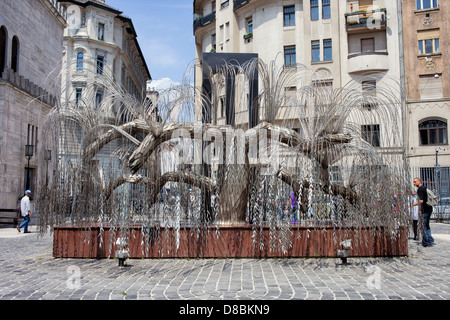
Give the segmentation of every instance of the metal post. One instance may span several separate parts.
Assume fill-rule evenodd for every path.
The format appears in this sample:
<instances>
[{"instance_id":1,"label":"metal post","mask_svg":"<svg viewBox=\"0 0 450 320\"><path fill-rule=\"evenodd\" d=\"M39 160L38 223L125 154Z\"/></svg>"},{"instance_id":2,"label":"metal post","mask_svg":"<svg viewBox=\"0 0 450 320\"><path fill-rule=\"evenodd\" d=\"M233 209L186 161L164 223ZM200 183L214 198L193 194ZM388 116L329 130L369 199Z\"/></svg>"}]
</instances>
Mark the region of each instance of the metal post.
<instances>
[{"instance_id":1,"label":"metal post","mask_svg":"<svg viewBox=\"0 0 450 320\"><path fill-rule=\"evenodd\" d=\"M436 160L435 169L435 185L436 195L438 199L438 206L437 206L439 209L439 204L441 199L440 190L441 190L440 179L440 168L438 162L438 153L440 150L445 151L445 148L439 147L438 146L435 150L436 154L435 156ZM437 212L438 216L438 220L441 217L440 212Z\"/></svg>"},{"instance_id":2,"label":"metal post","mask_svg":"<svg viewBox=\"0 0 450 320\"><path fill-rule=\"evenodd\" d=\"M26 145L25 148L25 156L27 159L27 175L26 188L27 190L30 189L30 159L32 158L34 151L34 146L32 145Z\"/></svg>"}]
</instances>

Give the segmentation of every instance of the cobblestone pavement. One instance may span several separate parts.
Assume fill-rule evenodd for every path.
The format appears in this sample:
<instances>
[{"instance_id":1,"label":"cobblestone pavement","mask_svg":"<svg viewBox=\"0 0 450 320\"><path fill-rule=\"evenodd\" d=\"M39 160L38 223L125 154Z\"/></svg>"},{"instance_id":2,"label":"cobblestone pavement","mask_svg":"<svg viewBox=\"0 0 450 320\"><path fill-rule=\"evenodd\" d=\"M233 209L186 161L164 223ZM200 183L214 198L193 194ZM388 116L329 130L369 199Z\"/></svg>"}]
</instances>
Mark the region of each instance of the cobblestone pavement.
<instances>
[{"instance_id":1,"label":"cobblestone pavement","mask_svg":"<svg viewBox=\"0 0 450 320\"><path fill-rule=\"evenodd\" d=\"M431 247L424 248L416 241L409 239L409 256L390 258L349 258L347 265L342 265L341 260L336 258L297 259L133 259L128 261L126 267L119 267L116 259L56 259L52 257L52 239L49 233L39 238L36 233L20 234L13 228L0 228L0 300L181 300L233 300L238 299L275 300L303 299L310 300L383 300L401 299L414 300L450 300L450 224L432 223L431 228L436 244Z\"/></svg>"}]
</instances>

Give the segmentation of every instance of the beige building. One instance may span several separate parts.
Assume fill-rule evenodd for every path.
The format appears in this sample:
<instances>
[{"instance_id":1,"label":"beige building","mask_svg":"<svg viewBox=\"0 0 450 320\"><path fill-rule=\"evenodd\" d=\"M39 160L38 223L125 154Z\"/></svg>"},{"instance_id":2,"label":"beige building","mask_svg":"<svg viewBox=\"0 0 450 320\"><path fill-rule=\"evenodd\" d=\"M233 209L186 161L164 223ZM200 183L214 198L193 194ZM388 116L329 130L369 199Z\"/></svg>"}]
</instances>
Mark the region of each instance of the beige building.
<instances>
[{"instance_id":1,"label":"beige building","mask_svg":"<svg viewBox=\"0 0 450 320\"><path fill-rule=\"evenodd\" d=\"M19 1L0 1L0 208L5 209L17 208L17 201L24 193L25 189L31 189L35 197L39 197L38 191L40 183L45 183L45 174L53 175L57 151L54 146L45 144L42 130L45 117L57 103L61 90L60 75L63 46L63 32L66 25L66 10L54 0L21 0ZM29 152L29 162L26 156L26 145Z\"/></svg>"},{"instance_id":2,"label":"beige building","mask_svg":"<svg viewBox=\"0 0 450 320\"><path fill-rule=\"evenodd\" d=\"M415 168L414 175L421 177L429 187L439 190L442 197L450 197L449 183L450 151L448 145L448 124L450 120L450 82L449 45L450 1L446 0L407 0L402 2L403 42L403 60L405 72L404 81L406 92L406 127L405 134L407 156L411 167ZM436 171L436 160L441 169Z\"/></svg>"},{"instance_id":3,"label":"beige building","mask_svg":"<svg viewBox=\"0 0 450 320\"><path fill-rule=\"evenodd\" d=\"M128 114L116 97L130 95L140 103L147 99L147 81L152 79L139 45L136 32L131 19L117 9L110 6L103 0L57 0L67 9L68 21L68 26L64 31L64 43L61 102L63 107L88 108L92 110L102 110L102 116L106 116L111 123L125 121ZM64 161L78 154L80 150L81 129L72 123L65 125L64 134L60 144L60 155Z\"/></svg>"},{"instance_id":4,"label":"beige building","mask_svg":"<svg viewBox=\"0 0 450 320\"><path fill-rule=\"evenodd\" d=\"M394 104L397 114L401 113L399 45L399 30L397 1L371 0L340 0L336 1L324 0L195 0L194 5L194 33L196 41L196 58L202 58L207 53L243 53L254 53L266 63L275 60L278 68L298 63L307 66L318 74L322 85L335 89L345 87L358 89L369 95L376 95L383 91L392 89L392 83L396 85ZM394 149L387 129L387 121L379 119L360 118L361 134L375 146L388 153L401 152L401 141L396 141ZM245 128L249 118L245 110L236 110L236 124ZM196 72L196 85L202 85L202 72ZM295 87L287 87L286 92L295 91ZM401 130L400 120L395 125ZM263 119L260 113L259 120Z\"/></svg>"},{"instance_id":5,"label":"beige building","mask_svg":"<svg viewBox=\"0 0 450 320\"><path fill-rule=\"evenodd\" d=\"M141 101L146 95L146 82L152 79L139 45L136 32L131 19L122 14L118 9L113 8L103 1L97 0L57 0L67 9L69 26L64 30L63 89L62 103L78 102L82 101L93 106L98 106L108 95L108 90L105 86L108 82L112 82Z\"/></svg>"}]
</instances>

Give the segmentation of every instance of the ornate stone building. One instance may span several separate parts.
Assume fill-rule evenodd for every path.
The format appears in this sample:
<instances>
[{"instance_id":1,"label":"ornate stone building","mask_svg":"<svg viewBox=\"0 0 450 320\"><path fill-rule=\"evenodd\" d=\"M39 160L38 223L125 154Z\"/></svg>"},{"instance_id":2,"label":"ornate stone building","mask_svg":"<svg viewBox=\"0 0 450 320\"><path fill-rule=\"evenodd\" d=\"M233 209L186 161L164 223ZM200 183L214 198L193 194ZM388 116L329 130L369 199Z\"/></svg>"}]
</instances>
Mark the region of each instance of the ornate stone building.
<instances>
[{"instance_id":1,"label":"ornate stone building","mask_svg":"<svg viewBox=\"0 0 450 320\"><path fill-rule=\"evenodd\" d=\"M57 104L61 90L60 75L63 46L63 32L66 25L66 10L55 0L22 0L18 1L0 1L0 208L9 209L16 208L18 198L22 196L26 189L31 189L36 197L39 183L45 183L45 177L37 173L47 171L38 169L48 167L47 174L53 175L56 152L54 146L44 145L42 128L44 119L51 109ZM28 146L28 154L29 161L26 157L26 146ZM52 161L49 156L53 157Z\"/></svg>"}]
</instances>

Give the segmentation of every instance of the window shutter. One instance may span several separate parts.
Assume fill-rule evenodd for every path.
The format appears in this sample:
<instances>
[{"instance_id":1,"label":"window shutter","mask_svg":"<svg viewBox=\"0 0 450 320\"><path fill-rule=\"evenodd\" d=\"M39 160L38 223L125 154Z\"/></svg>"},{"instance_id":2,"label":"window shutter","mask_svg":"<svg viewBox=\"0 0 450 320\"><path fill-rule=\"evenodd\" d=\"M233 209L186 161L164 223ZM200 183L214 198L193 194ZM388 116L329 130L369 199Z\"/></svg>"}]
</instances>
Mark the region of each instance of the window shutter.
<instances>
[{"instance_id":1,"label":"window shutter","mask_svg":"<svg viewBox=\"0 0 450 320\"><path fill-rule=\"evenodd\" d=\"M420 40L433 39L440 38L439 29L431 29L433 30L418 31L417 35L417 39L420 41Z\"/></svg>"},{"instance_id":2,"label":"window shutter","mask_svg":"<svg viewBox=\"0 0 450 320\"><path fill-rule=\"evenodd\" d=\"M365 11L372 10L373 4L373 0L359 0L359 10Z\"/></svg>"},{"instance_id":3,"label":"window shutter","mask_svg":"<svg viewBox=\"0 0 450 320\"><path fill-rule=\"evenodd\" d=\"M442 98L442 78L439 74L439 77L435 77L434 75L427 75L425 76L420 76L420 89L421 99L433 99Z\"/></svg>"},{"instance_id":4,"label":"window shutter","mask_svg":"<svg viewBox=\"0 0 450 320\"><path fill-rule=\"evenodd\" d=\"M367 39L361 39L361 52L374 52L374 38L369 38Z\"/></svg>"}]
</instances>

